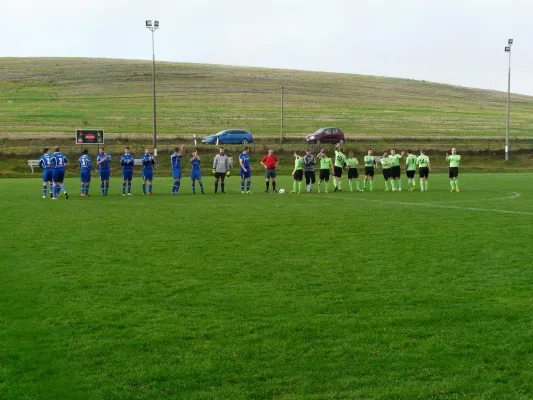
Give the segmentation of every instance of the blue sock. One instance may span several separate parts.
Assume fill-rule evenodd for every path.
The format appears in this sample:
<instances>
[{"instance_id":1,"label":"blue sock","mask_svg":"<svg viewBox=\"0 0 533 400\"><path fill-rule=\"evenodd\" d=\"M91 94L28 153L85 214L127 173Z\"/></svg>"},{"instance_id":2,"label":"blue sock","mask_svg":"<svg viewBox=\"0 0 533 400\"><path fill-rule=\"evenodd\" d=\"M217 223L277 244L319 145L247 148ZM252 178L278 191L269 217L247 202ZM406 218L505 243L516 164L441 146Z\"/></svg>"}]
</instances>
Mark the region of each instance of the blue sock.
<instances>
[{"instance_id":1,"label":"blue sock","mask_svg":"<svg viewBox=\"0 0 533 400\"><path fill-rule=\"evenodd\" d=\"M241 181L241 191L244 191L244 181Z\"/></svg>"},{"instance_id":2,"label":"blue sock","mask_svg":"<svg viewBox=\"0 0 533 400\"><path fill-rule=\"evenodd\" d=\"M46 196L47 185L45 183L42 188L43 190L43 196Z\"/></svg>"},{"instance_id":3,"label":"blue sock","mask_svg":"<svg viewBox=\"0 0 533 400\"><path fill-rule=\"evenodd\" d=\"M194 194L196 190L196 186L194 182L192 185L192 191Z\"/></svg>"},{"instance_id":4,"label":"blue sock","mask_svg":"<svg viewBox=\"0 0 533 400\"><path fill-rule=\"evenodd\" d=\"M100 185L102 194L105 194L105 190L104 183L102 180Z\"/></svg>"},{"instance_id":5,"label":"blue sock","mask_svg":"<svg viewBox=\"0 0 533 400\"><path fill-rule=\"evenodd\" d=\"M65 194L66 192L66 190L64 184L61 184L60 188Z\"/></svg>"},{"instance_id":6,"label":"blue sock","mask_svg":"<svg viewBox=\"0 0 533 400\"><path fill-rule=\"evenodd\" d=\"M125 194L126 188L126 184L127 183L123 182L122 187L122 193Z\"/></svg>"},{"instance_id":7,"label":"blue sock","mask_svg":"<svg viewBox=\"0 0 533 400\"><path fill-rule=\"evenodd\" d=\"M142 187L143 193L146 193L146 184L144 183L143 182Z\"/></svg>"},{"instance_id":8,"label":"blue sock","mask_svg":"<svg viewBox=\"0 0 533 400\"><path fill-rule=\"evenodd\" d=\"M108 192L109 186L109 182L106 182L105 187L105 194L109 193Z\"/></svg>"},{"instance_id":9,"label":"blue sock","mask_svg":"<svg viewBox=\"0 0 533 400\"><path fill-rule=\"evenodd\" d=\"M151 193L152 191L152 184L149 184L148 187L148 192Z\"/></svg>"},{"instance_id":10,"label":"blue sock","mask_svg":"<svg viewBox=\"0 0 533 400\"><path fill-rule=\"evenodd\" d=\"M85 194L88 195L89 191L89 189L90 183L87 183L85 189Z\"/></svg>"},{"instance_id":11,"label":"blue sock","mask_svg":"<svg viewBox=\"0 0 533 400\"><path fill-rule=\"evenodd\" d=\"M250 191L251 182L249 181L248 180L246 187L246 191Z\"/></svg>"},{"instance_id":12,"label":"blue sock","mask_svg":"<svg viewBox=\"0 0 533 400\"><path fill-rule=\"evenodd\" d=\"M54 197L58 197L57 196L59 193L60 188L57 184L55 187L54 185Z\"/></svg>"},{"instance_id":13,"label":"blue sock","mask_svg":"<svg viewBox=\"0 0 533 400\"><path fill-rule=\"evenodd\" d=\"M180 187L180 182L177 182L177 184L176 195L179 191Z\"/></svg>"},{"instance_id":14,"label":"blue sock","mask_svg":"<svg viewBox=\"0 0 533 400\"><path fill-rule=\"evenodd\" d=\"M131 182L128 182L127 186L128 190L128 193L131 193Z\"/></svg>"},{"instance_id":15,"label":"blue sock","mask_svg":"<svg viewBox=\"0 0 533 400\"><path fill-rule=\"evenodd\" d=\"M85 194L85 185L83 182L81 185L81 194Z\"/></svg>"},{"instance_id":16,"label":"blue sock","mask_svg":"<svg viewBox=\"0 0 533 400\"><path fill-rule=\"evenodd\" d=\"M173 194L177 193L179 189L179 184L176 180L173 184L172 191Z\"/></svg>"},{"instance_id":17,"label":"blue sock","mask_svg":"<svg viewBox=\"0 0 533 400\"><path fill-rule=\"evenodd\" d=\"M200 183L201 192L204 193L204 190L203 183Z\"/></svg>"}]
</instances>

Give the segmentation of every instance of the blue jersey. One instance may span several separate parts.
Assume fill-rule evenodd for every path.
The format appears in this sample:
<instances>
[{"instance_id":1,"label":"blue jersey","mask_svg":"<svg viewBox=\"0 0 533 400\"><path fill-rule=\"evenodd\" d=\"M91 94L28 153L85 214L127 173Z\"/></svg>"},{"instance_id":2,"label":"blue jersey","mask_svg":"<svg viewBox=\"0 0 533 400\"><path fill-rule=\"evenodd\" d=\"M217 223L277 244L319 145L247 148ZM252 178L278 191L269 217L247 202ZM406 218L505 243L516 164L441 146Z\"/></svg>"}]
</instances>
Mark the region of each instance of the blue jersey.
<instances>
[{"instance_id":1,"label":"blue jersey","mask_svg":"<svg viewBox=\"0 0 533 400\"><path fill-rule=\"evenodd\" d=\"M192 171L200 171L200 159L196 158L197 157L193 157L190 159L192 166Z\"/></svg>"},{"instance_id":2,"label":"blue jersey","mask_svg":"<svg viewBox=\"0 0 533 400\"><path fill-rule=\"evenodd\" d=\"M110 165L111 155L107 154L108 155L98 154L97 159L97 163L103 160L105 160L99 164L99 170L110 170Z\"/></svg>"},{"instance_id":3,"label":"blue jersey","mask_svg":"<svg viewBox=\"0 0 533 400\"><path fill-rule=\"evenodd\" d=\"M178 153L173 153L171 156L171 162L172 168L173 170L177 170L181 169L181 165L180 164L182 155L176 154Z\"/></svg>"},{"instance_id":4,"label":"blue jersey","mask_svg":"<svg viewBox=\"0 0 533 400\"><path fill-rule=\"evenodd\" d=\"M79 160L79 162L80 170L84 171L95 170L95 169L92 164L91 161L90 157L87 155L82 155Z\"/></svg>"},{"instance_id":5,"label":"blue jersey","mask_svg":"<svg viewBox=\"0 0 533 400\"><path fill-rule=\"evenodd\" d=\"M249 171L250 170L249 155L246 153L241 153L239 156L239 160L242 161L242 165ZM241 169L242 171L242 167L241 165Z\"/></svg>"},{"instance_id":6,"label":"blue jersey","mask_svg":"<svg viewBox=\"0 0 533 400\"><path fill-rule=\"evenodd\" d=\"M141 159L142 165L142 171L144 172L148 172L153 170L152 166L155 164L155 160L153 158L150 154L144 154Z\"/></svg>"},{"instance_id":7,"label":"blue jersey","mask_svg":"<svg viewBox=\"0 0 533 400\"><path fill-rule=\"evenodd\" d=\"M48 154L44 154L44 155L40 157L39 163L39 167L45 169L45 170L49 170L51 168L50 165L50 157L52 157Z\"/></svg>"},{"instance_id":8,"label":"blue jersey","mask_svg":"<svg viewBox=\"0 0 533 400\"><path fill-rule=\"evenodd\" d=\"M55 152L50 158L50 165L53 170L64 170L65 164L69 163L68 162L68 159L61 153L59 152Z\"/></svg>"},{"instance_id":9,"label":"blue jersey","mask_svg":"<svg viewBox=\"0 0 533 400\"><path fill-rule=\"evenodd\" d=\"M121 156L120 163L123 168L123 171L133 171L134 161L134 156L131 154L125 154Z\"/></svg>"}]
</instances>

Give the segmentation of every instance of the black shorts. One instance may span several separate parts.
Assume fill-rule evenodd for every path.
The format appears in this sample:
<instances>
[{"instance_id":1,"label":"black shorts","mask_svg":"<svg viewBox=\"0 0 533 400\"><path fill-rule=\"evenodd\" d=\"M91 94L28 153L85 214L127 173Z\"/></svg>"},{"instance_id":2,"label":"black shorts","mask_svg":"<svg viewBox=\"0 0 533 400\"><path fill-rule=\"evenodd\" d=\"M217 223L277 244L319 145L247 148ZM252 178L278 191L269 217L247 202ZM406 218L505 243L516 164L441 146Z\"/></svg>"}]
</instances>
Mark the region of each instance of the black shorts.
<instances>
[{"instance_id":1,"label":"black shorts","mask_svg":"<svg viewBox=\"0 0 533 400\"><path fill-rule=\"evenodd\" d=\"M328 169L321 169L319 175L320 182L321 181L326 180L324 181L329 181L330 175L330 170Z\"/></svg>"},{"instance_id":2,"label":"black shorts","mask_svg":"<svg viewBox=\"0 0 533 400\"><path fill-rule=\"evenodd\" d=\"M416 170L407 170L406 173L408 179L413 179L415 175Z\"/></svg>"},{"instance_id":3,"label":"black shorts","mask_svg":"<svg viewBox=\"0 0 533 400\"><path fill-rule=\"evenodd\" d=\"M299 182L302 181L303 174L303 170L298 170L294 172L293 179Z\"/></svg>"},{"instance_id":4,"label":"black shorts","mask_svg":"<svg viewBox=\"0 0 533 400\"><path fill-rule=\"evenodd\" d=\"M358 178L359 176L357 168L349 168L348 171L348 179Z\"/></svg>"},{"instance_id":5,"label":"black shorts","mask_svg":"<svg viewBox=\"0 0 533 400\"><path fill-rule=\"evenodd\" d=\"M420 178L428 178L429 172L429 168L427 167L423 167L419 168L419 174Z\"/></svg>"},{"instance_id":6,"label":"black shorts","mask_svg":"<svg viewBox=\"0 0 533 400\"><path fill-rule=\"evenodd\" d=\"M225 173L220 172L216 172L215 174L215 178L217 179L221 178L223 181L226 175Z\"/></svg>"},{"instance_id":7,"label":"black shorts","mask_svg":"<svg viewBox=\"0 0 533 400\"><path fill-rule=\"evenodd\" d=\"M374 174L374 167L365 167L364 172L365 172L365 176L372 176L373 178Z\"/></svg>"},{"instance_id":8,"label":"black shorts","mask_svg":"<svg viewBox=\"0 0 533 400\"><path fill-rule=\"evenodd\" d=\"M386 168L388 169L383 169L382 172L384 179L387 180L391 177L391 173L390 168Z\"/></svg>"},{"instance_id":9,"label":"black shorts","mask_svg":"<svg viewBox=\"0 0 533 400\"><path fill-rule=\"evenodd\" d=\"M391 172L391 177L394 178L400 178L401 176L401 167L399 166L394 166L390 168Z\"/></svg>"},{"instance_id":10,"label":"black shorts","mask_svg":"<svg viewBox=\"0 0 533 400\"><path fill-rule=\"evenodd\" d=\"M306 185L307 184L311 183L314 184L316 180L316 176L315 171L305 171L304 173L306 181Z\"/></svg>"},{"instance_id":11,"label":"black shorts","mask_svg":"<svg viewBox=\"0 0 533 400\"><path fill-rule=\"evenodd\" d=\"M342 175L343 170L342 167L340 167L334 166L334 177L336 177L340 178Z\"/></svg>"},{"instance_id":12,"label":"black shorts","mask_svg":"<svg viewBox=\"0 0 533 400\"><path fill-rule=\"evenodd\" d=\"M458 167L450 167L449 170L449 177L450 179L458 177L459 169Z\"/></svg>"}]
</instances>

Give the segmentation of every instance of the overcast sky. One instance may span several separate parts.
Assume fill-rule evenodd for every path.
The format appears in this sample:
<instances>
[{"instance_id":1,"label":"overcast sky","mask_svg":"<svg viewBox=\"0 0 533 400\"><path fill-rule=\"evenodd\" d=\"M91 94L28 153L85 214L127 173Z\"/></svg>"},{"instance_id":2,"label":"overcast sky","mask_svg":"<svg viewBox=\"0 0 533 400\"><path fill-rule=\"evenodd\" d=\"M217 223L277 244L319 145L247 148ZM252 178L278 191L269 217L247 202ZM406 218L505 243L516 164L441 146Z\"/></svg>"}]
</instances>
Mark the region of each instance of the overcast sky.
<instances>
[{"instance_id":1,"label":"overcast sky","mask_svg":"<svg viewBox=\"0 0 533 400\"><path fill-rule=\"evenodd\" d=\"M342 72L417 79L480 88L507 90L508 56L503 52L508 38L514 38L512 58L512 92L533 95L533 0L186 0L3 0L0 14L0 56L33 56L96 57L138 59L151 59L151 34L144 26L144 19L158 19L162 28L156 32L156 59L166 61L195 62Z\"/></svg>"}]
</instances>

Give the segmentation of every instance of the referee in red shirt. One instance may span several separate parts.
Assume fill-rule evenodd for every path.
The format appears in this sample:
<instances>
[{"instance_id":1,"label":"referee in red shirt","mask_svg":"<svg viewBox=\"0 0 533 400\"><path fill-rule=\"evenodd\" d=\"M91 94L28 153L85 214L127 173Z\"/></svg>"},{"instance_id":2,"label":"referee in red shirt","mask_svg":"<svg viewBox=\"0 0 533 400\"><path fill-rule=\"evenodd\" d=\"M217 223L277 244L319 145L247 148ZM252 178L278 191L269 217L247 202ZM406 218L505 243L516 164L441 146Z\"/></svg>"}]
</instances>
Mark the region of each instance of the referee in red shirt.
<instances>
[{"instance_id":1,"label":"referee in red shirt","mask_svg":"<svg viewBox=\"0 0 533 400\"><path fill-rule=\"evenodd\" d=\"M276 168L279 162L278 158L274 154L273 150L269 149L267 154L262 158L261 163L265 169L266 188L265 193L269 193L269 181L271 178L272 182L273 192L276 193Z\"/></svg>"}]
</instances>

